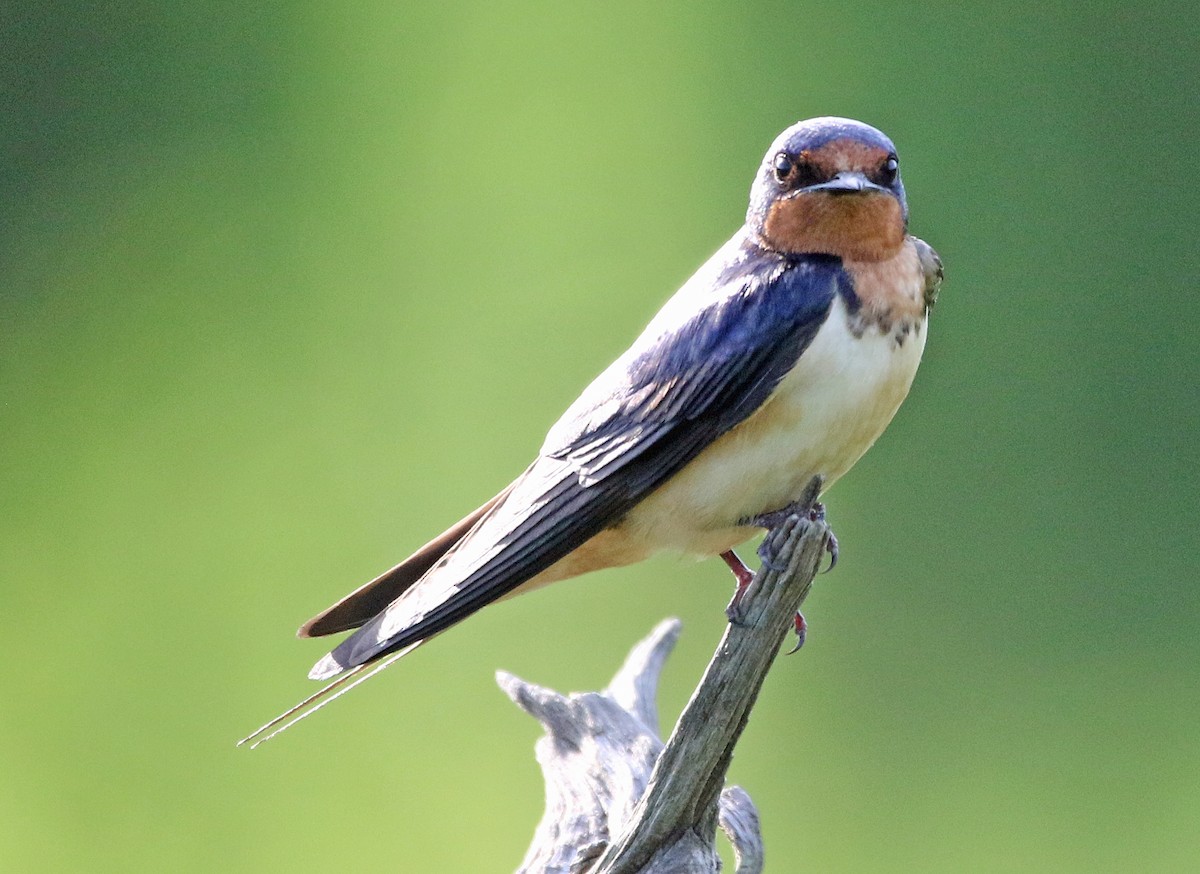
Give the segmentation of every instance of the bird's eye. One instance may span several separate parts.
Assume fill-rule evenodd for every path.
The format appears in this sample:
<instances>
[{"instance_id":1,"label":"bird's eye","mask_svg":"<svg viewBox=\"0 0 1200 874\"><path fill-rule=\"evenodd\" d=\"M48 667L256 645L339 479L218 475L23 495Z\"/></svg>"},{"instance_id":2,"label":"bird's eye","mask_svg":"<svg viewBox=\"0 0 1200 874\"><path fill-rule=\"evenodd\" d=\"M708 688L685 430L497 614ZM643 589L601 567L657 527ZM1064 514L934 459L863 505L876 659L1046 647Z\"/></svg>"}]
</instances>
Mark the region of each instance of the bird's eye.
<instances>
[{"instance_id":1,"label":"bird's eye","mask_svg":"<svg viewBox=\"0 0 1200 874\"><path fill-rule=\"evenodd\" d=\"M794 168L794 163L791 157L784 152L780 152L775 156L773 164L774 172L777 180L782 183L787 181Z\"/></svg>"},{"instance_id":2,"label":"bird's eye","mask_svg":"<svg viewBox=\"0 0 1200 874\"><path fill-rule=\"evenodd\" d=\"M890 185L894 183L896 179L898 171L898 160L897 156L893 154L887 158L880 168L879 175L882 182L886 185Z\"/></svg>"}]
</instances>

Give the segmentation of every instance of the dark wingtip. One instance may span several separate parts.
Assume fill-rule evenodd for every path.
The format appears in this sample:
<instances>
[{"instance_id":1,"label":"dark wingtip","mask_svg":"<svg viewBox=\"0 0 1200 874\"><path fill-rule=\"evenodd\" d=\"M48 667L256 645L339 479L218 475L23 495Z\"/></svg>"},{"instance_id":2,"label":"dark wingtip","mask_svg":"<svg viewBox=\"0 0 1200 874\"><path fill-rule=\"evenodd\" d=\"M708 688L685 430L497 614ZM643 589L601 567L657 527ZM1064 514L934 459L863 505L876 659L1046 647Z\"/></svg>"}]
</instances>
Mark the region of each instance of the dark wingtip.
<instances>
[{"instance_id":1,"label":"dark wingtip","mask_svg":"<svg viewBox=\"0 0 1200 874\"><path fill-rule=\"evenodd\" d=\"M509 492L510 486L499 494L419 549L403 561L357 589L304 623L296 633L299 638L314 638L352 630L365 624L416 583L473 527Z\"/></svg>"},{"instance_id":2,"label":"dark wingtip","mask_svg":"<svg viewBox=\"0 0 1200 874\"><path fill-rule=\"evenodd\" d=\"M335 621L335 617L331 615L333 611L327 610L311 618L299 627L296 633L297 637L301 639L315 638L349 630L357 626L344 622Z\"/></svg>"},{"instance_id":3,"label":"dark wingtip","mask_svg":"<svg viewBox=\"0 0 1200 874\"><path fill-rule=\"evenodd\" d=\"M314 616L301 625L296 636L302 639L326 636L355 629L361 626L387 607L390 602L412 584L413 580L405 578L402 585L393 587L386 585L405 565L401 565L387 572L332 606Z\"/></svg>"}]
</instances>

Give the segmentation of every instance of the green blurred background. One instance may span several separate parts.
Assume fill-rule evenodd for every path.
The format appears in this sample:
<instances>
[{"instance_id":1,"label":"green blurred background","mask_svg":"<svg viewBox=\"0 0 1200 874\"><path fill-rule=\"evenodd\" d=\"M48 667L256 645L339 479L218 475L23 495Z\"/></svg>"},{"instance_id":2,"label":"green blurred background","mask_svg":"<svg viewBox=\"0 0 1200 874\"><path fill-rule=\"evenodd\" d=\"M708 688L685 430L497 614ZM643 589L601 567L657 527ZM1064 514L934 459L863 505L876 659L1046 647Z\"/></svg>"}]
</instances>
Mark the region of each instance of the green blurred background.
<instances>
[{"instance_id":1,"label":"green blurred background","mask_svg":"<svg viewBox=\"0 0 1200 874\"><path fill-rule=\"evenodd\" d=\"M667 614L686 622L661 698L673 721L720 636L730 581L722 565L664 558L498 605L262 750L235 750L233 741L313 688L303 675L326 645L291 637L297 624L488 498L527 463L551 421L740 222L755 166L775 133L803 116L845 114L881 126L900 146L915 232L940 249L949 273L914 393L883 440L828 497L844 560L809 599L810 644L774 668L731 770L760 806L772 871L1184 871L1200 866L1200 602L1195 579L1198 472L1197 17L1194 5L701 3L183 4L159 2L13 4L0 9L0 647L0 867L7 871L515 870L542 809L534 725L493 686L497 667L564 690L600 688L630 645Z\"/></svg>"}]
</instances>

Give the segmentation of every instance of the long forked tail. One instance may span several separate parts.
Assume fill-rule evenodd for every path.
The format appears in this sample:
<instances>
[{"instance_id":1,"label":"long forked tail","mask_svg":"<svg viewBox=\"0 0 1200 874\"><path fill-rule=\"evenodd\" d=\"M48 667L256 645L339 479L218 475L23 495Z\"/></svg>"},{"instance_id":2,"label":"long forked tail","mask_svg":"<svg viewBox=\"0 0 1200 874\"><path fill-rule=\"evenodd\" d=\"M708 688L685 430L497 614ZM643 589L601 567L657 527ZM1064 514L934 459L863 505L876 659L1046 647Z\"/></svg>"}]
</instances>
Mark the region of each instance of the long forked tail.
<instances>
[{"instance_id":1,"label":"long forked tail","mask_svg":"<svg viewBox=\"0 0 1200 874\"><path fill-rule=\"evenodd\" d=\"M237 743L239 747L248 744L250 749L254 749L304 719L372 677L418 647L426 641L419 640L393 653L378 661L365 663L350 670L307 698L273 719Z\"/></svg>"}]
</instances>

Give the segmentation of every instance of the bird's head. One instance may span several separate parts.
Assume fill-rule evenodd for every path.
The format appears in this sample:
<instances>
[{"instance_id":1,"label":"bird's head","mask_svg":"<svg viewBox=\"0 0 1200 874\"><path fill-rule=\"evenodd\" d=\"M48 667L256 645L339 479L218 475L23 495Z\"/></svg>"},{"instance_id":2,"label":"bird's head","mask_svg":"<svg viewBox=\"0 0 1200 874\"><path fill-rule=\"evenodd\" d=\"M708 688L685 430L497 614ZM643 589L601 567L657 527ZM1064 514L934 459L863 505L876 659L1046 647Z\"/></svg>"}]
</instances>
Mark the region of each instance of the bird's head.
<instances>
[{"instance_id":1,"label":"bird's head","mask_svg":"<svg viewBox=\"0 0 1200 874\"><path fill-rule=\"evenodd\" d=\"M873 127L849 118L823 117L799 122L781 133L768 150L753 185L747 217L747 226L768 249L790 254L829 254L850 260L879 261L895 255L905 238L908 210L895 147L885 135Z\"/></svg>"}]
</instances>

